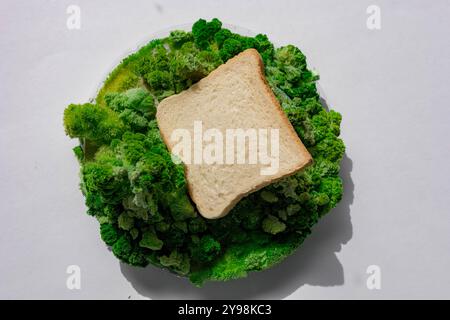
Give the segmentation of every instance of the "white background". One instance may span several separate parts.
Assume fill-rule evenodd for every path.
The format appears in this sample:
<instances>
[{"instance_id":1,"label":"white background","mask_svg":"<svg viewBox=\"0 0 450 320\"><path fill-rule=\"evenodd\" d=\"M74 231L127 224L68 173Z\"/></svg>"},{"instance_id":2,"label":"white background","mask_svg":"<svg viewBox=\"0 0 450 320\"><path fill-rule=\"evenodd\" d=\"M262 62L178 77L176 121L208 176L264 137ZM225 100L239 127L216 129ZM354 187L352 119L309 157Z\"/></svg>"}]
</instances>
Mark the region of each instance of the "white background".
<instances>
[{"instance_id":1,"label":"white background","mask_svg":"<svg viewBox=\"0 0 450 320\"><path fill-rule=\"evenodd\" d=\"M272 298L276 299L353 298L450 298L450 232L449 205L450 109L449 102L450 46L448 34L450 27L450 1L363 0L329 1L150 1L43 1L1 0L0 8L0 298L124 299L157 298ZM152 267L140 270L121 265L100 240L97 221L85 214L83 197L78 189L78 165L70 149L77 143L64 135L62 114L66 104L87 102L118 59L159 30L200 19L217 17L225 22L266 34L277 44L294 44L300 47L321 76L320 84L329 106L343 114L342 135L347 147L347 155L343 162L344 198L340 205L321 221L300 250L277 267L241 280L224 283L210 283L199 289L168 273ZM366 28L367 8L371 3L381 7L381 31L371 31ZM66 286L66 267L73 264L81 267L81 290L68 290ZM71 3L81 7L81 30L66 29L66 9ZM381 267L381 290L368 290L366 269L370 264Z\"/></svg>"}]
</instances>

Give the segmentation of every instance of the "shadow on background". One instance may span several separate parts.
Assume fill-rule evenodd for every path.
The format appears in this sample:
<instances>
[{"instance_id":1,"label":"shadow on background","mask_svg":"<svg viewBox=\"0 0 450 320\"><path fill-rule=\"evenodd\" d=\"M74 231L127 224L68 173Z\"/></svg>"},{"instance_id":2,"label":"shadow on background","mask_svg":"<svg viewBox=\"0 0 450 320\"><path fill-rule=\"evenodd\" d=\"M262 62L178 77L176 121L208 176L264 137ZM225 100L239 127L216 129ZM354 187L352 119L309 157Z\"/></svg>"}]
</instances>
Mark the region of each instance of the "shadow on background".
<instances>
[{"instance_id":1,"label":"shadow on background","mask_svg":"<svg viewBox=\"0 0 450 320\"><path fill-rule=\"evenodd\" d=\"M187 279L178 277L164 270L151 266L144 268L137 268L121 263L120 267L123 274L139 294L152 299L281 299L287 297L305 284L316 286L338 286L344 283L343 268L335 253L340 251L342 245L348 242L352 236L352 227L350 215L350 206L353 201L354 185L351 178L352 164L351 159L344 155L341 166L341 176L344 182L344 195L342 201L314 227L312 233L295 253L276 266L266 271L250 273L247 278L224 282L208 282L201 288L194 287Z\"/></svg>"}]
</instances>

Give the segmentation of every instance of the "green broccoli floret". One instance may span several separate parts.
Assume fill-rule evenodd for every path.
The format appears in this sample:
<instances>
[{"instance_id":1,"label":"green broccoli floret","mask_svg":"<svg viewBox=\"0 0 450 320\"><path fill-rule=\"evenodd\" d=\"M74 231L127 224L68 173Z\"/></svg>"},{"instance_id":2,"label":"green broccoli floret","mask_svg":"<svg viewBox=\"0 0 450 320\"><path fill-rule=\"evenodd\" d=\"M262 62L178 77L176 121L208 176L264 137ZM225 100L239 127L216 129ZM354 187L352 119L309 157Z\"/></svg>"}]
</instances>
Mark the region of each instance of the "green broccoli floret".
<instances>
[{"instance_id":1,"label":"green broccoli floret","mask_svg":"<svg viewBox=\"0 0 450 320\"><path fill-rule=\"evenodd\" d=\"M116 113L111 110L89 103L84 104L72 104L67 107L64 112L64 123L66 134L73 138L78 138L90 140L100 145L107 144L112 140L116 138L120 138L127 128Z\"/></svg>"}]
</instances>

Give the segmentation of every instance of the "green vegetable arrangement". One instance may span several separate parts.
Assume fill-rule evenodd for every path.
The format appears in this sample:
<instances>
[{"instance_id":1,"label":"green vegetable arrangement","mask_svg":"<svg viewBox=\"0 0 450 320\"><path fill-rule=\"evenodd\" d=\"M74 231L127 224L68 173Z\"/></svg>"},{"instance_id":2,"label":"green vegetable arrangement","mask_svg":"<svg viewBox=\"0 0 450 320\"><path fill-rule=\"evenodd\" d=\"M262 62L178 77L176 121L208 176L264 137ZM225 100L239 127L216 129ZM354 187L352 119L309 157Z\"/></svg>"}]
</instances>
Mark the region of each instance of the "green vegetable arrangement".
<instances>
[{"instance_id":1,"label":"green vegetable arrangement","mask_svg":"<svg viewBox=\"0 0 450 320\"><path fill-rule=\"evenodd\" d=\"M312 226L341 200L343 189L342 182L338 175L345 146L339 137L341 117L338 112L325 110L320 102L315 83L319 77L307 69L306 58L299 49L291 45L275 48L265 35L247 37L236 34L224 28L219 20L206 21L201 19L194 24L191 32L174 31L166 38L154 40L126 58L109 75L93 103L68 105L64 113L65 132L72 138L79 138L80 145L73 149L81 165L81 189L85 197L88 213L99 221L101 237L117 258L128 264L141 267L151 264L189 278L194 285L201 285L207 280L223 281L243 277L250 271L264 270L281 261L299 247L311 231ZM183 166L174 164L168 151L160 136L155 117L157 103L166 97L183 91L229 59L247 48L256 48L263 58L267 80L299 136L313 157L314 163L305 170L266 187L244 198L226 217L215 220L205 219L198 213L187 192Z\"/></svg>"}]
</instances>

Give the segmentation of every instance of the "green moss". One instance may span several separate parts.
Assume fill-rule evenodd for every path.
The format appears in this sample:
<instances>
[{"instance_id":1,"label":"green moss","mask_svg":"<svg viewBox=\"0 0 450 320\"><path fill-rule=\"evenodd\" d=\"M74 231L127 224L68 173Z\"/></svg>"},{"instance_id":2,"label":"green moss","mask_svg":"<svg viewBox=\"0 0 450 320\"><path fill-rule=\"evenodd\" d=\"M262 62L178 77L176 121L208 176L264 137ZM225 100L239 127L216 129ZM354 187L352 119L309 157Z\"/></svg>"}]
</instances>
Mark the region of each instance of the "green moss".
<instances>
[{"instance_id":1,"label":"green moss","mask_svg":"<svg viewBox=\"0 0 450 320\"><path fill-rule=\"evenodd\" d=\"M130 88L138 87L139 81L139 77L125 65L119 65L109 76L100 90L97 96L96 101L97 105L105 106L106 104L104 99L106 93L111 92L122 92Z\"/></svg>"},{"instance_id":2,"label":"green moss","mask_svg":"<svg viewBox=\"0 0 450 320\"><path fill-rule=\"evenodd\" d=\"M153 40L136 52L123 59L121 63L116 67L113 70L108 76L104 82L103 85L99 91L95 100L98 105L102 106L106 106L105 95L110 92L123 92L131 88L139 87L143 87L144 85L141 78L136 70L137 68L136 64L145 56L147 56L154 47L162 42L159 40Z\"/></svg>"},{"instance_id":3,"label":"green moss","mask_svg":"<svg viewBox=\"0 0 450 320\"><path fill-rule=\"evenodd\" d=\"M194 25L192 32L174 31L166 38L152 41L126 58L111 72L98 94L95 104L71 105L66 109L64 119L66 133L81 140L83 145L74 149L81 166L81 187L90 214L99 220L101 237L121 261L136 266L144 266L150 263L187 277L197 286L208 280L222 281L244 277L248 272L264 270L281 261L299 247L315 223L342 199L343 187L339 174L340 162L345 150L344 142L339 138L341 117L340 113L325 110L321 105L315 84L319 77L308 69L305 56L299 49L291 45L275 49L267 36L245 37L222 28L219 20L208 21L200 20ZM216 220L206 220L198 213L187 192L183 166L174 164L170 154L160 136L155 117L157 102L192 85L230 58L248 48L256 48L264 61L266 78L295 130L313 157L315 162L303 171L274 183L242 199L227 216Z\"/></svg>"}]
</instances>

